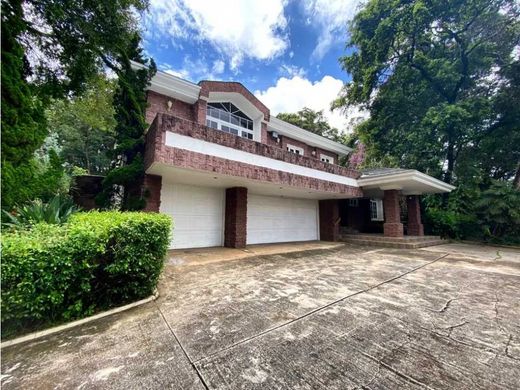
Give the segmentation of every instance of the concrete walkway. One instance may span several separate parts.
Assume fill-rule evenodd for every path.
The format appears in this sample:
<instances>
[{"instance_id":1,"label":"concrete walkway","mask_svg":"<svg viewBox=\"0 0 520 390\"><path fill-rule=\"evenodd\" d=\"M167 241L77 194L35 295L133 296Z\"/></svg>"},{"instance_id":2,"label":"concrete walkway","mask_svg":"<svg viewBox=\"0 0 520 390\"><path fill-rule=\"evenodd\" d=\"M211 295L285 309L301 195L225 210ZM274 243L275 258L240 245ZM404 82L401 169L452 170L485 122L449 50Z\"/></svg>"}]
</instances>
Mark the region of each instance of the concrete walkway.
<instances>
[{"instance_id":1,"label":"concrete walkway","mask_svg":"<svg viewBox=\"0 0 520 390\"><path fill-rule=\"evenodd\" d=\"M155 303L46 338L2 350L2 387L6 389L25 388L202 389L346 389L353 388L516 389L520 385L520 252L508 249L457 244L451 244L412 251L367 248L344 245L325 248L314 247L302 252L265 253L241 258L211 255L172 253L160 284L161 297Z\"/></svg>"}]
</instances>

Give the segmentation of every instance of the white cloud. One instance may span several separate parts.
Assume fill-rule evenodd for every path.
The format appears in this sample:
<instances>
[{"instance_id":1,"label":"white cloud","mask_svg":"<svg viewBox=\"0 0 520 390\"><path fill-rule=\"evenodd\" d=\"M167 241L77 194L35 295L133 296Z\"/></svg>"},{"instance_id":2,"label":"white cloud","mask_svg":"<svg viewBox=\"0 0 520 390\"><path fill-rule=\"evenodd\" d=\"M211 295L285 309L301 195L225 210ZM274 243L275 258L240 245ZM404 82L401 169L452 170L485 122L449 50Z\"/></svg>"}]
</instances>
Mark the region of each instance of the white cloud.
<instances>
[{"instance_id":1,"label":"white cloud","mask_svg":"<svg viewBox=\"0 0 520 390\"><path fill-rule=\"evenodd\" d=\"M286 33L287 21L284 15L284 0L265 0L259 1L237 0L206 1L202 0L151 0L148 13L143 16L142 21L146 39L171 39L175 45L177 40L184 40L191 39L209 42L213 47L228 59L230 68L235 71L246 57L263 60L271 59L281 54L287 49L289 42Z\"/></svg>"},{"instance_id":2,"label":"white cloud","mask_svg":"<svg viewBox=\"0 0 520 390\"><path fill-rule=\"evenodd\" d=\"M313 57L318 60L323 57L333 44L347 40L347 24L355 15L361 0L314 0L304 4L304 11L307 16L307 23L315 25L320 29L320 35L318 39L317 44L313 52Z\"/></svg>"},{"instance_id":3,"label":"white cloud","mask_svg":"<svg viewBox=\"0 0 520 390\"><path fill-rule=\"evenodd\" d=\"M225 64L224 61L220 60L217 60L213 62L212 73L216 75L223 73L225 68Z\"/></svg>"},{"instance_id":4,"label":"white cloud","mask_svg":"<svg viewBox=\"0 0 520 390\"><path fill-rule=\"evenodd\" d=\"M291 77L298 76L303 77L306 75L306 71L303 68L292 65L291 65L284 64L279 67L279 71L281 75L285 75Z\"/></svg>"},{"instance_id":5,"label":"white cloud","mask_svg":"<svg viewBox=\"0 0 520 390\"><path fill-rule=\"evenodd\" d=\"M338 95L343 85L342 81L333 77L328 75L323 77L320 81L313 82L303 77L297 75L289 79L284 77L278 79L275 86L271 87L264 91L256 91L255 94L271 111L271 115L275 115L281 112L296 112L306 107L316 110L322 110L330 125L341 130L350 131L352 120L356 117L361 116L365 117L368 115L356 109L350 109L346 115L337 110L330 112L330 104Z\"/></svg>"}]
</instances>

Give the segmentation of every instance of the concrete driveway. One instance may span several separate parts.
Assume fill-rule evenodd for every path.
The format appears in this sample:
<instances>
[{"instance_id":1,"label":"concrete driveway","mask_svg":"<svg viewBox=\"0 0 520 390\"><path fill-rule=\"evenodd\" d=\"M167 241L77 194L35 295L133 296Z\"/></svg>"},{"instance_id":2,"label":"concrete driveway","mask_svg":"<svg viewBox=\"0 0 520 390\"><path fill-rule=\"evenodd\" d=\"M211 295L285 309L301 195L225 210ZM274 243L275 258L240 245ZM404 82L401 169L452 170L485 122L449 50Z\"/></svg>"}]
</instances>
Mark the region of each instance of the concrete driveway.
<instances>
[{"instance_id":1,"label":"concrete driveway","mask_svg":"<svg viewBox=\"0 0 520 390\"><path fill-rule=\"evenodd\" d=\"M161 283L160 298L154 303L49 337L2 349L2 384L4 389L85 389L89 388L140 389L152 388L199 389L348 389L352 388L517 389L520 385L520 251L491 247L451 244L419 250L378 249L343 245L322 247L318 245L303 247L296 245L281 247L283 255L251 247L248 252L175 253L169 261ZM289 248L307 251L290 253Z\"/></svg>"}]
</instances>

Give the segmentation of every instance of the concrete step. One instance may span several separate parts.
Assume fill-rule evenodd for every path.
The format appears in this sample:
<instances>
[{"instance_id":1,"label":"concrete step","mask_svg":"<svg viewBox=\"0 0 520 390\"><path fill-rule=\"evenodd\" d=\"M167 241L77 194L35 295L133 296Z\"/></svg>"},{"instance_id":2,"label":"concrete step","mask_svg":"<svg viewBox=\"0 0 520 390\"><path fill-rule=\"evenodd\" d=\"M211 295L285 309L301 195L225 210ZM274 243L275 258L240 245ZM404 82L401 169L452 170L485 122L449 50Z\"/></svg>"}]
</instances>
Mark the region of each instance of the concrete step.
<instances>
[{"instance_id":1,"label":"concrete step","mask_svg":"<svg viewBox=\"0 0 520 390\"><path fill-rule=\"evenodd\" d=\"M387 237L382 235L360 234L343 234L339 235L343 238L350 239L371 240L376 241L387 241L412 242L420 242L434 240L438 240L442 239L438 236L405 236L401 238L399 237Z\"/></svg>"},{"instance_id":2,"label":"concrete step","mask_svg":"<svg viewBox=\"0 0 520 390\"><path fill-rule=\"evenodd\" d=\"M432 246L445 244L449 242L448 240L440 239L430 239L419 241L390 240L376 240L364 239L352 238L348 237L346 238L342 238L342 241L353 244L366 246L395 248L408 249L414 249Z\"/></svg>"}]
</instances>

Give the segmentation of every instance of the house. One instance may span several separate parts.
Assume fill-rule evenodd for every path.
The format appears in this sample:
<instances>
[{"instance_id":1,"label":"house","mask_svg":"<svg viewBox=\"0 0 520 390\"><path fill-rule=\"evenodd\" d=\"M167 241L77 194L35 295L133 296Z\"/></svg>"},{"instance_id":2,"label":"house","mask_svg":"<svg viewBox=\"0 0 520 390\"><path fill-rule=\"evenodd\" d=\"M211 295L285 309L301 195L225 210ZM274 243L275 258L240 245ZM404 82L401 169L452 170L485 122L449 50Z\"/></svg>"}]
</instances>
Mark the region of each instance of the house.
<instances>
[{"instance_id":1,"label":"house","mask_svg":"<svg viewBox=\"0 0 520 390\"><path fill-rule=\"evenodd\" d=\"M240 248L248 244L320 240L334 241L338 239L340 230L381 232L388 236L401 237L405 231L410 235L423 235L418 197L423 194L449 192L453 187L415 170L378 170L363 173L338 165L338 160L352 152L347 146L309 132L272 116L269 109L239 82L202 81L196 84L160 71L153 77L148 93L149 106L146 115L150 126L146 136L145 169L145 186L147 197L147 210L165 213L174 217L174 231L171 248L182 248L221 246ZM404 196L407 200L406 228L402 225L400 203Z\"/></svg>"}]
</instances>

